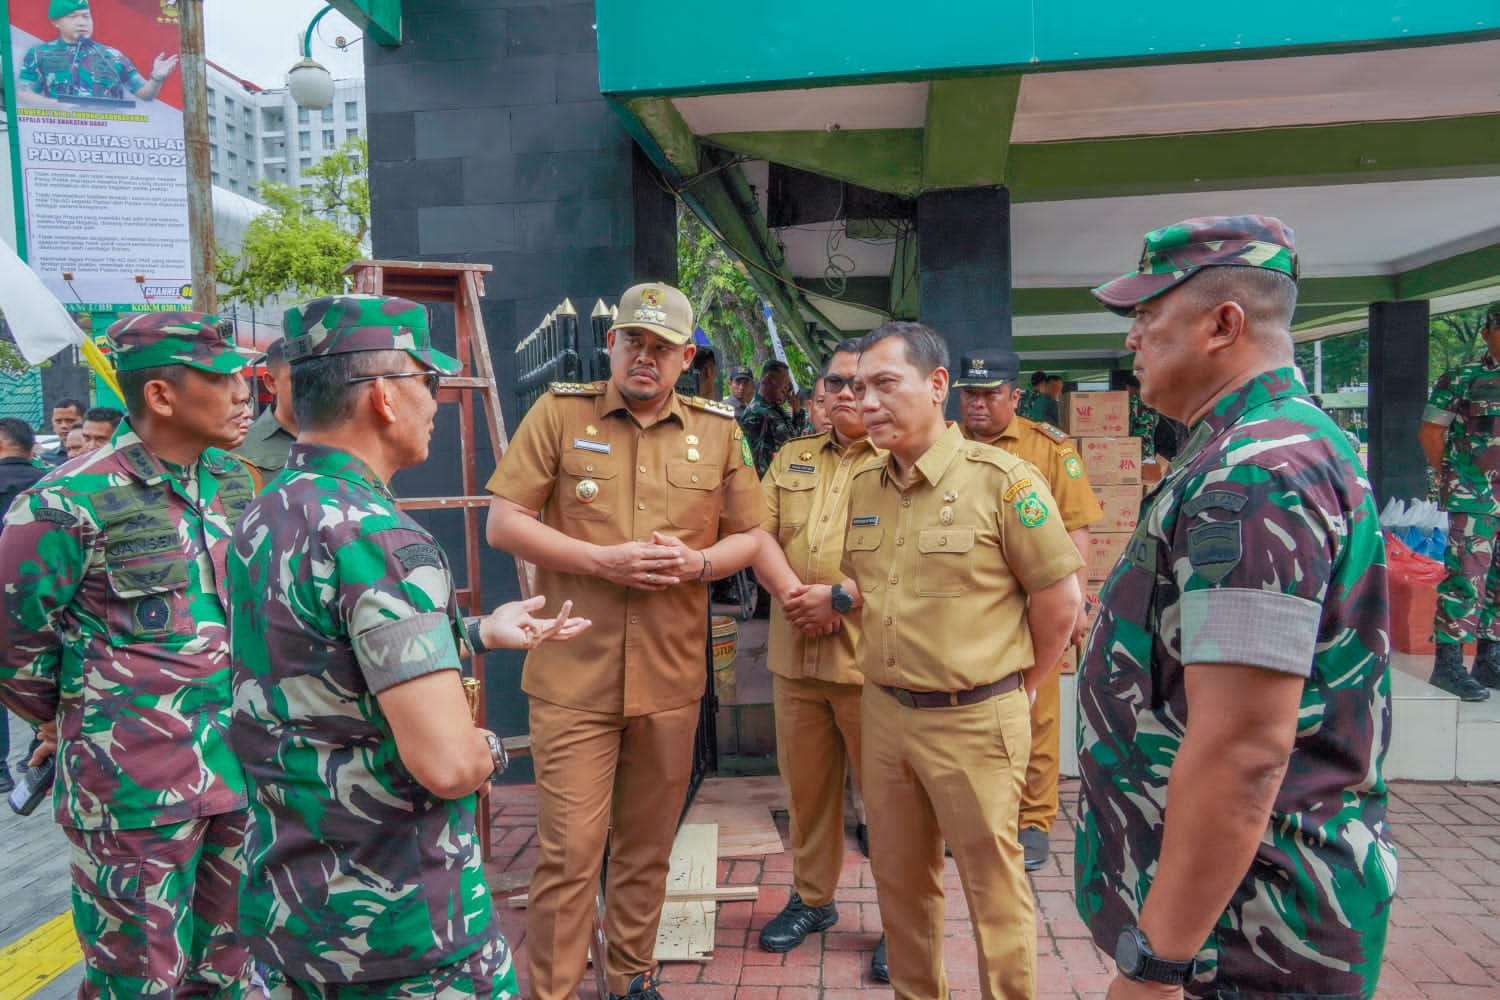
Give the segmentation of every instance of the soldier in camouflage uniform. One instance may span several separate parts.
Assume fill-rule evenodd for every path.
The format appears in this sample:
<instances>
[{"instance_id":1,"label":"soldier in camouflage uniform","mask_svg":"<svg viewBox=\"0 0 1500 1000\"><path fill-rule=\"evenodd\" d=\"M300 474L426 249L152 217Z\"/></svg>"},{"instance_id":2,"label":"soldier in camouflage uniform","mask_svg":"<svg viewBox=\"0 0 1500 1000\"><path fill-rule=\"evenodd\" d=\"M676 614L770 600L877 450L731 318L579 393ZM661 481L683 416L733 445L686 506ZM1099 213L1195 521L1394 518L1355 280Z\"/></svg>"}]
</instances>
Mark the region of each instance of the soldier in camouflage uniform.
<instances>
[{"instance_id":1,"label":"soldier in camouflage uniform","mask_svg":"<svg viewBox=\"0 0 1500 1000\"><path fill-rule=\"evenodd\" d=\"M1491 688L1500 689L1500 562L1495 558L1497 533L1500 529L1500 501L1495 490L1500 481L1500 343L1500 303L1489 307L1481 333L1487 349L1483 358L1443 374L1434 385L1418 435L1429 464L1439 474L1441 502L1449 514L1448 542L1445 557L1446 578L1439 586L1433 634L1437 644L1431 684L1469 701L1487 700ZM1464 668L1461 646L1478 636L1478 648L1471 676Z\"/></svg>"},{"instance_id":2,"label":"soldier in camouflage uniform","mask_svg":"<svg viewBox=\"0 0 1500 1000\"><path fill-rule=\"evenodd\" d=\"M239 996L250 958L234 930L245 816L243 774L225 740L230 704L225 557L231 530L253 495L247 474L222 450L239 444L248 415L249 388L239 370L255 355L233 347L224 321L197 312L143 313L116 323L108 330L130 419L109 445L82 457L16 499L0 538L0 583L5 595L0 627L0 701L40 729L59 754L54 815L70 839L74 921L87 963L79 997Z\"/></svg>"},{"instance_id":3,"label":"soldier in camouflage uniform","mask_svg":"<svg viewBox=\"0 0 1500 1000\"><path fill-rule=\"evenodd\" d=\"M93 40L93 19L88 0L50 0L47 16L59 33L58 39L33 46L24 56L18 79L22 93L17 97L21 107L66 106L71 100L90 99L127 100L132 97L145 101L153 101L179 60L177 56L160 53L155 58L149 79L142 76L128 58L118 50Z\"/></svg>"},{"instance_id":4,"label":"soldier in camouflage uniform","mask_svg":"<svg viewBox=\"0 0 1500 1000\"><path fill-rule=\"evenodd\" d=\"M759 390L739 419L750 448L758 475L764 475L776 453L785 442L807 432L805 410L793 414L787 404L791 389L789 368L784 361L772 360L764 365Z\"/></svg>"},{"instance_id":5,"label":"soldier in camouflage uniform","mask_svg":"<svg viewBox=\"0 0 1500 1000\"><path fill-rule=\"evenodd\" d=\"M1343 433L1311 400L1295 374L1289 329L1297 270L1291 230L1274 218L1252 216L1192 219L1147 235L1140 269L1093 291L1109 308L1134 318L1127 340L1147 403L1192 429L1174 469L1143 502L1139 526L1105 586L1079 680L1081 798L1076 859L1077 905L1097 944L1114 952L1122 974L1109 989L1111 998L1186 996L1371 998L1375 993L1397 873L1381 769L1390 731L1388 610L1383 542L1371 490Z\"/></svg>"},{"instance_id":6,"label":"soldier in camouflage uniform","mask_svg":"<svg viewBox=\"0 0 1500 1000\"><path fill-rule=\"evenodd\" d=\"M459 371L457 361L431 348L424 308L404 299L352 295L317 299L288 310L285 324L300 436L285 467L246 511L229 558L234 696L231 741L247 772L253 822L247 843L240 926L258 959L268 966L273 997L516 997L517 988L508 947L495 926L475 835L476 792L504 762L496 737L475 727L460 680L459 656L497 646L530 646L546 636L567 637L588 624L562 614L542 623L528 615L543 599L504 606L488 617L460 620L447 559L430 534L397 507L386 484L393 472L425 460L440 375Z\"/></svg>"},{"instance_id":7,"label":"soldier in camouflage uniform","mask_svg":"<svg viewBox=\"0 0 1500 1000\"><path fill-rule=\"evenodd\" d=\"M1141 439L1142 458L1154 458L1156 453L1155 444L1155 434L1160 418L1158 413L1143 402L1140 396L1140 383L1133 373L1126 373L1124 383L1129 396L1129 435Z\"/></svg>"}]
</instances>

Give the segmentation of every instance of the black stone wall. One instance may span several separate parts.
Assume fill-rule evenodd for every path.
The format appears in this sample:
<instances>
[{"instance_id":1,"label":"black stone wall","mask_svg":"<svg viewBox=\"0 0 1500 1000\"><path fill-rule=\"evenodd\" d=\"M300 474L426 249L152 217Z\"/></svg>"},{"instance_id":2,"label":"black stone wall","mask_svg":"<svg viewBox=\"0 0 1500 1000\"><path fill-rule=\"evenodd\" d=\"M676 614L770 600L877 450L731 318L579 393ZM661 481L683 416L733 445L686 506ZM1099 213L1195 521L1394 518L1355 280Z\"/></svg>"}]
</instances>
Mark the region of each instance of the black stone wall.
<instances>
[{"instance_id":1,"label":"black stone wall","mask_svg":"<svg viewBox=\"0 0 1500 1000\"><path fill-rule=\"evenodd\" d=\"M598 297L613 303L624 288L639 280L676 281L675 205L599 91L593 4L555 0L404 0L402 45L391 49L365 42L373 253L377 258L490 264L483 314L509 429L516 428L514 345L566 296L586 318ZM461 493L455 407L442 408L427 464L398 476L393 486L405 496ZM519 697L519 655L487 656L491 726L506 734L526 731L524 699ZM512 560L486 549L480 578L487 606L513 598L518 592ZM463 577L462 522L456 513L424 515ZM452 341L451 310L432 311L438 342ZM492 461L480 460L481 481L492 473ZM480 455L489 455L488 438L480 442Z\"/></svg>"},{"instance_id":2,"label":"black stone wall","mask_svg":"<svg viewBox=\"0 0 1500 1000\"><path fill-rule=\"evenodd\" d=\"M1428 393L1429 303L1425 300L1405 302L1373 302L1369 308L1369 477L1378 503L1382 506L1391 498L1419 499L1427 496L1427 467L1417 434Z\"/></svg>"}]
</instances>

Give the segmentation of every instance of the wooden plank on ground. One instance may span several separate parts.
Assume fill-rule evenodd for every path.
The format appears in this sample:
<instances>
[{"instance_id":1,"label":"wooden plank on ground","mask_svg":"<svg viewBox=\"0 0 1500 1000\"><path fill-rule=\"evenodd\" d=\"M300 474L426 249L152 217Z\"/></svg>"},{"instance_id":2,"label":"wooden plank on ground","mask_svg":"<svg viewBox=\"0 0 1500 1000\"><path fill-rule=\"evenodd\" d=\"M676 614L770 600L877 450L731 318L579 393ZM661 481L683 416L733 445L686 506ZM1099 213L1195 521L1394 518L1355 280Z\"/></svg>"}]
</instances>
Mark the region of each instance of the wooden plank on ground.
<instances>
[{"instance_id":1,"label":"wooden plank on ground","mask_svg":"<svg viewBox=\"0 0 1500 1000\"><path fill-rule=\"evenodd\" d=\"M526 889L529 885L534 870L531 866L510 870L501 870L496 862L488 862L484 865L487 884L492 896L505 896L513 893L518 889Z\"/></svg>"},{"instance_id":2,"label":"wooden plank on ground","mask_svg":"<svg viewBox=\"0 0 1500 1000\"><path fill-rule=\"evenodd\" d=\"M700 798L695 800L683 822L690 824L715 823L719 828L718 849L720 858L738 858L784 853L785 847L770 811L764 803L752 803L704 801Z\"/></svg>"},{"instance_id":3,"label":"wooden plank on ground","mask_svg":"<svg viewBox=\"0 0 1500 1000\"><path fill-rule=\"evenodd\" d=\"M715 940L716 903L711 900L669 901L664 905L654 956L656 961L706 961L711 958ZM667 883L667 890L710 890L717 885L718 829L714 824L685 824L679 828L672 852Z\"/></svg>"},{"instance_id":4,"label":"wooden plank on ground","mask_svg":"<svg viewBox=\"0 0 1500 1000\"><path fill-rule=\"evenodd\" d=\"M754 804L761 805L772 811L786 811L788 807L786 788L780 777L775 775L742 777L715 776L704 780L694 798L695 803L737 804L742 805Z\"/></svg>"}]
</instances>

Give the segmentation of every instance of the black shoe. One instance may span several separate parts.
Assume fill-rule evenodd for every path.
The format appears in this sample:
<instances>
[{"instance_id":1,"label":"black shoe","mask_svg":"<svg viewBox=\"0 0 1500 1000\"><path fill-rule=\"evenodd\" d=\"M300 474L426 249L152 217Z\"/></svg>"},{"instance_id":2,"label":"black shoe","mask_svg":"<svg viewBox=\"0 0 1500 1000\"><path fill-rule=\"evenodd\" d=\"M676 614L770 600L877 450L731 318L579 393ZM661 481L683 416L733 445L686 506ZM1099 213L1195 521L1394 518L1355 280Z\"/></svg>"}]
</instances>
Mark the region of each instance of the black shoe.
<instances>
[{"instance_id":1,"label":"black shoe","mask_svg":"<svg viewBox=\"0 0 1500 1000\"><path fill-rule=\"evenodd\" d=\"M1019 830L1019 840L1023 850L1024 867L1026 871L1036 871L1045 865L1049 855L1049 838L1047 832L1037 827L1028 826Z\"/></svg>"},{"instance_id":2,"label":"black shoe","mask_svg":"<svg viewBox=\"0 0 1500 1000\"><path fill-rule=\"evenodd\" d=\"M798 893L793 892L787 905L764 926L759 937L759 944L764 951L777 953L788 952L801 945L809 933L825 931L838 922L838 912L835 904L831 902L821 907L808 907L802 901Z\"/></svg>"},{"instance_id":3,"label":"black shoe","mask_svg":"<svg viewBox=\"0 0 1500 1000\"><path fill-rule=\"evenodd\" d=\"M882 936L873 953L870 966L871 978L878 982L885 983L890 983L890 977L887 956L887 944L885 935Z\"/></svg>"},{"instance_id":4,"label":"black shoe","mask_svg":"<svg viewBox=\"0 0 1500 1000\"><path fill-rule=\"evenodd\" d=\"M1500 689L1500 641L1480 639L1471 675L1475 681L1487 688Z\"/></svg>"},{"instance_id":5,"label":"black shoe","mask_svg":"<svg viewBox=\"0 0 1500 1000\"><path fill-rule=\"evenodd\" d=\"M624 1000L628 997L634 997L640 1000L664 1000L656 987L653 973L642 973L637 975L631 980L626 995L611 993L608 1000Z\"/></svg>"},{"instance_id":6,"label":"black shoe","mask_svg":"<svg viewBox=\"0 0 1500 1000\"><path fill-rule=\"evenodd\" d=\"M0 762L0 795L7 794L13 790L15 786L14 781L8 767L4 762Z\"/></svg>"},{"instance_id":7,"label":"black shoe","mask_svg":"<svg viewBox=\"0 0 1500 1000\"><path fill-rule=\"evenodd\" d=\"M1458 643L1439 643L1436 648L1433 672L1430 679L1430 685L1454 695L1466 702L1478 702L1486 700L1491 696L1488 688L1471 676L1464 667L1462 648Z\"/></svg>"},{"instance_id":8,"label":"black shoe","mask_svg":"<svg viewBox=\"0 0 1500 1000\"><path fill-rule=\"evenodd\" d=\"M870 855L867 823L857 823L855 833L857 844L862 854L868 859Z\"/></svg>"}]
</instances>

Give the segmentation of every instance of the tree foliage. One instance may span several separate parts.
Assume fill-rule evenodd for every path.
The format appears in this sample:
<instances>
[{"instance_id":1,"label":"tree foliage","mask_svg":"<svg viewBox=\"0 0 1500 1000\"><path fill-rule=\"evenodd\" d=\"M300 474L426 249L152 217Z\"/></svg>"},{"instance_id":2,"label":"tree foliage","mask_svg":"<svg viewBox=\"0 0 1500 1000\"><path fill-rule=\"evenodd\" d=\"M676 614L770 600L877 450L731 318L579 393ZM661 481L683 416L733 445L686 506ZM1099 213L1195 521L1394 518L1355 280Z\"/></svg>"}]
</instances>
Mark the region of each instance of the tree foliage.
<instances>
[{"instance_id":1,"label":"tree foliage","mask_svg":"<svg viewBox=\"0 0 1500 1000\"><path fill-rule=\"evenodd\" d=\"M257 197L270 208L249 223L238 255L222 251L218 255L218 270L226 301L257 305L284 293L306 296L338 293L344 289L343 268L362 255L361 245L369 229L370 211L365 139L355 136L302 175L314 183L304 189L268 180L257 185Z\"/></svg>"},{"instance_id":2,"label":"tree foliage","mask_svg":"<svg viewBox=\"0 0 1500 1000\"><path fill-rule=\"evenodd\" d=\"M1432 318L1429 324L1429 382L1433 382L1445 372L1464 363L1478 359L1484 351L1484 345L1479 335L1483 327L1485 306L1446 313Z\"/></svg>"}]
</instances>

